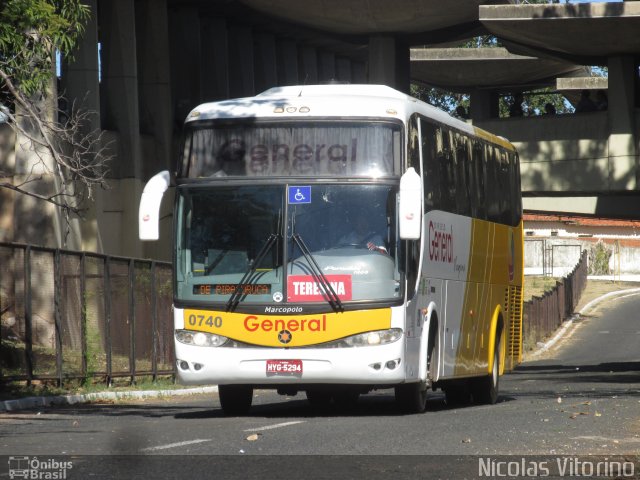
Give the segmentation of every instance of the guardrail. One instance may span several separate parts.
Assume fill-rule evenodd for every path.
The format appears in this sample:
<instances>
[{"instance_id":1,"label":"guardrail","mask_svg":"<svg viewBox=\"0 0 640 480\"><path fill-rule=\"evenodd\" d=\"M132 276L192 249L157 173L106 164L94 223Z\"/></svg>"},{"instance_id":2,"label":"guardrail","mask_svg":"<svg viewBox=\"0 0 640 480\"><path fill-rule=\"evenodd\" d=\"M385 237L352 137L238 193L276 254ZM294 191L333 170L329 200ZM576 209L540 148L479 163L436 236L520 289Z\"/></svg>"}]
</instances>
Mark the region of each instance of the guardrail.
<instances>
[{"instance_id":1,"label":"guardrail","mask_svg":"<svg viewBox=\"0 0 640 480\"><path fill-rule=\"evenodd\" d=\"M556 330L565 319L572 315L579 301L586 284L588 271L588 258L587 251L583 251L577 264L570 274L558 281L553 289L540 297L535 296L529 301L523 303L523 346L525 351L529 350Z\"/></svg>"},{"instance_id":2,"label":"guardrail","mask_svg":"<svg viewBox=\"0 0 640 480\"><path fill-rule=\"evenodd\" d=\"M171 315L172 291L172 272L170 263L40 247L13 243L0 243L0 381L25 380L30 383L36 380L56 380L61 385L65 379L103 378L108 385L114 377L129 377L134 384L137 376L156 376L174 373L173 322Z\"/></svg>"}]
</instances>

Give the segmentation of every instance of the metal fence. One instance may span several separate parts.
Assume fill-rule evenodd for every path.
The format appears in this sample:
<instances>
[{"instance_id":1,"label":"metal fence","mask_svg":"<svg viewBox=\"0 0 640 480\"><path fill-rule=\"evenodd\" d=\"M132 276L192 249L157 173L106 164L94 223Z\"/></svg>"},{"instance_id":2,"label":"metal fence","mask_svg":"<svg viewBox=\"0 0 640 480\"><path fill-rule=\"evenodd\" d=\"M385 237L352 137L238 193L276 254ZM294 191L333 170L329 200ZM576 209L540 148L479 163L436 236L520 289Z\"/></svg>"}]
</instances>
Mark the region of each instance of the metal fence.
<instances>
[{"instance_id":1,"label":"metal fence","mask_svg":"<svg viewBox=\"0 0 640 480\"><path fill-rule=\"evenodd\" d=\"M172 268L170 263L63 250L0 242L0 381L23 380L57 380L60 385L67 379L101 378L109 384L114 377L129 377L133 383L137 377L174 374L173 323L171 314L172 292ZM525 349L533 346L551 333L573 312L586 285L587 271L587 254L585 250L573 271L558 282L553 290L523 304L523 341Z\"/></svg>"},{"instance_id":2,"label":"metal fence","mask_svg":"<svg viewBox=\"0 0 640 480\"><path fill-rule=\"evenodd\" d=\"M523 341L525 349L530 349L558 328L563 321L573 313L579 301L581 295L586 285L588 269L588 257L587 252L583 250L578 263L571 273L557 282L555 287L540 297L533 296L532 300L523 303Z\"/></svg>"},{"instance_id":3,"label":"metal fence","mask_svg":"<svg viewBox=\"0 0 640 480\"><path fill-rule=\"evenodd\" d=\"M114 377L130 377L133 384L138 376L174 374L173 323L171 315L172 291L172 271L169 263L47 248L11 243L0 243L0 381L23 380L57 380L60 385L66 379L102 378L109 384Z\"/></svg>"}]
</instances>

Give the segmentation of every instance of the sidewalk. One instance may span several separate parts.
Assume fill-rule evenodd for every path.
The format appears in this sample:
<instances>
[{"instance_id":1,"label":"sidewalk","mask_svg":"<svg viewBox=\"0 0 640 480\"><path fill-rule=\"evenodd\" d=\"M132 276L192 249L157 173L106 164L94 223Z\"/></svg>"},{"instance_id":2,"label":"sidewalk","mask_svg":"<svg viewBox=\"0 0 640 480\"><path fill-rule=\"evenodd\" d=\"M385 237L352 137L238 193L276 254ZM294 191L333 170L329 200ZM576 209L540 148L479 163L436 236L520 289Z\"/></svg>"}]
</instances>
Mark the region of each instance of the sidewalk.
<instances>
[{"instance_id":1,"label":"sidewalk","mask_svg":"<svg viewBox=\"0 0 640 480\"><path fill-rule=\"evenodd\" d=\"M217 386L164 390L123 391L113 392L100 392L84 394L74 394L51 396L28 397L19 399L0 401L0 413L20 410L41 408L55 406L64 406L87 403L94 401L112 401L126 399L134 399L157 398L172 396L183 396L200 394L215 393L219 392Z\"/></svg>"}]
</instances>

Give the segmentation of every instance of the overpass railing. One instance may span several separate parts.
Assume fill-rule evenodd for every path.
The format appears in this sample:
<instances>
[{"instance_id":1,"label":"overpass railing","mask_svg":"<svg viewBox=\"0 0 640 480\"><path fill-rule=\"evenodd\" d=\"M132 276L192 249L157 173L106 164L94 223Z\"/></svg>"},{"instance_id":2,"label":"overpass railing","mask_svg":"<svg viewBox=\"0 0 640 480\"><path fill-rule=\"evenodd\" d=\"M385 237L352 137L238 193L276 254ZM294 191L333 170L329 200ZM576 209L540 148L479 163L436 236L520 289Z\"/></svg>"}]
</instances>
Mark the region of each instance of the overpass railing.
<instances>
[{"instance_id":1,"label":"overpass railing","mask_svg":"<svg viewBox=\"0 0 640 480\"><path fill-rule=\"evenodd\" d=\"M546 338L558 328L564 320L573 314L586 285L588 270L588 258L587 251L582 251L579 262L569 274L557 282L554 288L540 297L535 296L529 301L523 303L523 346L525 351L532 349L539 342Z\"/></svg>"},{"instance_id":2,"label":"overpass railing","mask_svg":"<svg viewBox=\"0 0 640 480\"><path fill-rule=\"evenodd\" d=\"M174 373L173 331L171 314L172 294L172 272L170 263L40 247L13 243L0 243L0 381L25 380L29 383L35 380L56 380L61 385L65 379L83 379L100 378L109 384L114 377L129 377L134 384L137 376L156 376Z\"/></svg>"}]
</instances>

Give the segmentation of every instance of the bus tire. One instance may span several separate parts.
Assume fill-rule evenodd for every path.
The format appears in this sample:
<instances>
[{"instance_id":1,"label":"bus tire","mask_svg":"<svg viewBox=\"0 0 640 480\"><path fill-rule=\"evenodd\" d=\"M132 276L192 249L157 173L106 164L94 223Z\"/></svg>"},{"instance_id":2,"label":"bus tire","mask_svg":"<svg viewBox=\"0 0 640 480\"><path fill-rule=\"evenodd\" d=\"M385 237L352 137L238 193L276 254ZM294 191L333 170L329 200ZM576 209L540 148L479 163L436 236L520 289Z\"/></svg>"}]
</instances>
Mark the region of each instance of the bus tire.
<instances>
[{"instance_id":1,"label":"bus tire","mask_svg":"<svg viewBox=\"0 0 640 480\"><path fill-rule=\"evenodd\" d=\"M426 410L427 396L427 383L419 382L395 386L395 400L401 410L405 413L422 413Z\"/></svg>"},{"instance_id":2,"label":"bus tire","mask_svg":"<svg viewBox=\"0 0 640 480\"><path fill-rule=\"evenodd\" d=\"M253 395L253 388L248 385L219 385L219 398L222 409L225 415L230 416L237 416L246 415L251 407Z\"/></svg>"},{"instance_id":3,"label":"bus tire","mask_svg":"<svg viewBox=\"0 0 640 480\"><path fill-rule=\"evenodd\" d=\"M500 360L500 342L498 339L495 346L494 353L493 366L491 374L474 380L473 385L473 399L476 404L494 404L497 402L499 395L499 382Z\"/></svg>"}]
</instances>

